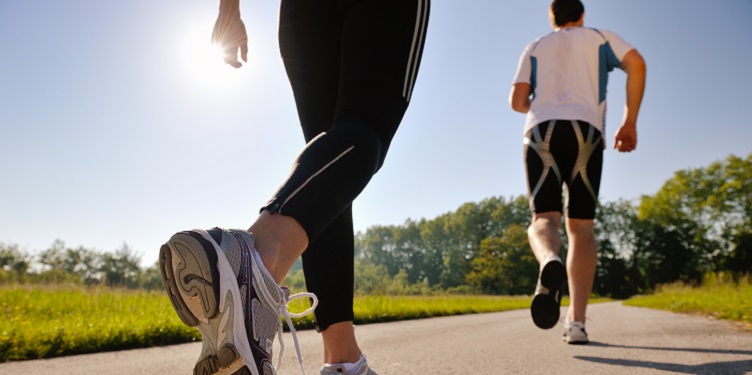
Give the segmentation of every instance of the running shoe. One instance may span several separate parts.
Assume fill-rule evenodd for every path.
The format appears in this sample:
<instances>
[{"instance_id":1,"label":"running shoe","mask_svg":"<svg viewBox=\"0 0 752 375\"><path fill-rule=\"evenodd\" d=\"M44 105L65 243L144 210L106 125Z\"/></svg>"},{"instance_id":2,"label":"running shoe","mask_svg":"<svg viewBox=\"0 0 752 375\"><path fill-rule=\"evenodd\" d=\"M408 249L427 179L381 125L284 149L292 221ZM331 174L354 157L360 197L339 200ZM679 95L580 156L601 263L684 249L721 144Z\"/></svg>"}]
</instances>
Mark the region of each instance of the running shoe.
<instances>
[{"instance_id":1,"label":"running shoe","mask_svg":"<svg viewBox=\"0 0 752 375\"><path fill-rule=\"evenodd\" d=\"M297 317L311 313L317 304L316 297L309 293L302 293L291 297L288 290L279 286L265 268L254 246L254 237L246 231L215 228L210 230L194 230L176 233L160 249L160 268L165 289L176 312L184 324L198 329L202 336L203 348L194 369L194 375L230 374L235 375L275 375L276 371L272 363L272 347L275 334L280 336L280 351L276 368L281 365L283 351L281 314L285 317L294 339L302 369L302 362L295 332L289 317ZM287 311L287 302L298 297L310 297L314 306L300 314L292 314Z\"/></svg>"},{"instance_id":2,"label":"running shoe","mask_svg":"<svg viewBox=\"0 0 752 375\"><path fill-rule=\"evenodd\" d=\"M354 364L355 367L347 371L343 364L325 364L320 371L320 375L378 375L376 372L369 368L366 359L362 354L360 360Z\"/></svg>"},{"instance_id":3,"label":"running shoe","mask_svg":"<svg viewBox=\"0 0 752 375\"><path fill-rule=\"evenodd\" d=\"M571 321L568 319L564 319L563 323L565 330L562 340L569 344L580 345L587 344L589 341L584 322L576 321Z\"/></svg>"},{"instance_id":4,"label":"running shoe","mask_svg":"<svg viewBox=\"0 0 752 375\"><path fill-rule=\"evenodd\" d=\"M531 312L532 318L536 326L543 329L549 329L555 326L559 320L562 289L566 280L566 268L560 258L555 255L551 255L546 260L540 272L538 282L533 300L531 304Z\"/></svg>"}]
</instances>

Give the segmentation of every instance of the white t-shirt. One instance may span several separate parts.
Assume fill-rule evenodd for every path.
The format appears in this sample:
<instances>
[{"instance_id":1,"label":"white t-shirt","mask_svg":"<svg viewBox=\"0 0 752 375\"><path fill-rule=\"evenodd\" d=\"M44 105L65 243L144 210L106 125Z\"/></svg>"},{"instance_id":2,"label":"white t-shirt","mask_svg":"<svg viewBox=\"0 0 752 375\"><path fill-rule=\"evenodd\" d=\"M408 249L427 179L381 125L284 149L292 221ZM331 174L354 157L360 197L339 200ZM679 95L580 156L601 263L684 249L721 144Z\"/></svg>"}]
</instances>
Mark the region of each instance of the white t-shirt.
<instances>
[{"instance_id":1,"label":"white t-shirt","mask_svg":"<svg viewBox=\"0 0 752 375\"><path fill-rule=\"evenodd\" d=\"M530 43L523 51L513 83L530 83L533 97L526 121L524 133L538 124L553 119L586 121L601 131L605 131L606 91L608 73L615 68L620 68L624 55L634 48L616 34L608 31L582 27L572 27L557 30Z\"/></svg>"}]
</instances>

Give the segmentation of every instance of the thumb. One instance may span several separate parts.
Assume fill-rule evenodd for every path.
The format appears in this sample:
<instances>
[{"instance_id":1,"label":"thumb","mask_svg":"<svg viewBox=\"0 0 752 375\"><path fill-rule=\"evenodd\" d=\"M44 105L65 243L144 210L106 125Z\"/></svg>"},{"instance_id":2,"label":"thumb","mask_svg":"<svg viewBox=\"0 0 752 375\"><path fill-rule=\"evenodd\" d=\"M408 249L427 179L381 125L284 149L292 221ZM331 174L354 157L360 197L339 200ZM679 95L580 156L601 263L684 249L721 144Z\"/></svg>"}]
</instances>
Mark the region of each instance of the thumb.
<instances>
[{"instance_id":1,"label":"thumb","mask_svg":"<svg viewBox=\"0 0 752 375\"><path fill-rule=\"evenodd\" d=\"M247 57L248 51L248 47L246 43L245 43L240 46L241 59L245 62L247 63L248 61Z\"/></svg>"}]
</instances>

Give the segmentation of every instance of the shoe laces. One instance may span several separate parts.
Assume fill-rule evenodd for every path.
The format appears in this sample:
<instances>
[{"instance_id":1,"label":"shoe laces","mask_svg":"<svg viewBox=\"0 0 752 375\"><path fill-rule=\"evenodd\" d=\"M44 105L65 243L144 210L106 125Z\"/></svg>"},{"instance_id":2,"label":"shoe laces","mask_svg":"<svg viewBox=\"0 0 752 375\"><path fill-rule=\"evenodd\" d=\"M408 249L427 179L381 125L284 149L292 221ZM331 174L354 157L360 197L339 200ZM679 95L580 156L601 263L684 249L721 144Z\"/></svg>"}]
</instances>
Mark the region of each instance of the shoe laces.
<instances>
[{"instance_id":1,"label":"shoe laces","mask_svg":"<svg viewBox=\"0 0 752 375\"><path fill-rule=\"evenodd\" d=\"M306 375L304 367L298 339L291 318L299 318L310 314L314 311L318 304L318 298L312 293L298 293L288 297L288 293L283 292L284 300L278 304L269 290L265 277L260 277L257 281L264 285L258 291L269 304L276 307L278 312L285 318L293 338L299 363L303 374ZM289 302L295 299L309 297L312 301L312 306L304 311L299 313L289 312ZM278 371L281 366L284 352L283 327L281 320L278 319L278 325L277 329L280 346L277 363L274 369ZM260 259L255 258L256 254L252 254L255 260L251 262L254 275L263 275L271 277L266 270L262 270L257 263ZM281 289L275 282L273 287Z\"/></svg>"},{"instance_id":2,"label":"shoe laces","mask_svg":"<svg viewBox=\"0 0 752 375\"><path fill-rule=\"evenodd\" d=\"M315 309L318 303L317 297L312 293L298 293L289 297L288 297L284 303L280 305L279 311L284 317L290 330L294 342L299 363L303 374L305 375L305 371L299 344L295 329L293 324L290 318L299 318L311 314ZM289 302L298 298L307 298L305 297L312 299L312 306L304 311L299 313L294 313L289 311ZM280 345L280 352L278 356L277 368L281 367L282 356L284 352L284 345L282 331L282 322L279 320L278 334Z\"/></svg>"}]
</instances>

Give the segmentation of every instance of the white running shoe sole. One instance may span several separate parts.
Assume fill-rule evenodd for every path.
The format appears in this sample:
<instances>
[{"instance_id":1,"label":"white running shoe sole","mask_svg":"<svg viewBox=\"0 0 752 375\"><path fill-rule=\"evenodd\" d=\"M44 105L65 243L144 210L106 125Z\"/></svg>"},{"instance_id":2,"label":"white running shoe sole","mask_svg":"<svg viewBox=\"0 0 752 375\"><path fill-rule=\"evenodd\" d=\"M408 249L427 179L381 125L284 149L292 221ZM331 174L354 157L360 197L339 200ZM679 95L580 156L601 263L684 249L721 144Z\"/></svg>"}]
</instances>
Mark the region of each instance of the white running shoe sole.
<instances>
[{"instance_id":1,"label":"white running shoe sole","mask_svg":"<svg viewBox=\"0 0 752 375\"><path fill-rule=\"evenodd\" d=\"M160 251L160 268L165 289L178 316L188 326L197 328L202 335L203 345L200 357L194 368L194 375L259 375L247 336L244 318L241 296L235 275L223 251L207 232L202 230L193 230L194 235L184 231L173 235Z\"/></svg>"}]
</instances>

